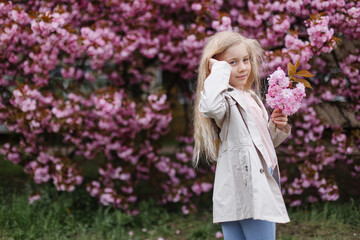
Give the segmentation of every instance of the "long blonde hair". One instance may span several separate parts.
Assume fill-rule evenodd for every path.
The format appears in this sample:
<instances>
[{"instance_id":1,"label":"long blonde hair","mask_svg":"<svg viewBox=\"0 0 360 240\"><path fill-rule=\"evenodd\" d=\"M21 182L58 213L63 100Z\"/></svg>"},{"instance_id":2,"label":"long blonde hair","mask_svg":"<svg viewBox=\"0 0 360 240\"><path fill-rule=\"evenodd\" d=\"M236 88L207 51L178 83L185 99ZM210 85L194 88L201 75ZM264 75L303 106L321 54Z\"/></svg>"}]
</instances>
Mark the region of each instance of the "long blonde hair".
<instances>
[{"instance_id":1,"label":"long blonde hair","mask_svg":"<svg viewBox=\"0 0 360 240\"><path fill-rule=\"evenodd\" d=\"M194 138L195 144L193 158L194 167L198 165L199 161L203 159L208 162L216 159L217 158L219 143L218 128L212 119L204 117L199 111L199 106L201 93L204 89L204 82L210 73L209 68L209 62L210 58L216 58L221 53L225 51L232 46L239 43L244 43L250 56L251 68L251 72L248 80L244 87L247 91L254 85L256 91L258 91L260 83L260 68L263 52L259 42L253 39L247 38L236 32L224 31L215 34L208 38L208 40L203 50L198 71L198 75L196 91L196 96L194 108Z\"/></svg>"}]
</instances>

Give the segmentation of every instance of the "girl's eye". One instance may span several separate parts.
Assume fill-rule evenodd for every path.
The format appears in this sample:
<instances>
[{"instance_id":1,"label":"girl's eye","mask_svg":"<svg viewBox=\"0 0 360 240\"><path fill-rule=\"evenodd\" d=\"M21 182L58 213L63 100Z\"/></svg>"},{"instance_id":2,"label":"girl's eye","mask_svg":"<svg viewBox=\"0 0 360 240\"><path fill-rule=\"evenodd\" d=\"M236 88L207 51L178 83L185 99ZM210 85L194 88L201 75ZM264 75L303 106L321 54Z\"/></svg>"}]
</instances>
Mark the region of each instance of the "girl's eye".
<instances>
[{"instance_id":1,"label":"girl's eye","mask_svg":"<svg viewBox=\"0 0 360 240\"><path fill-rule=\"evenodd\" d=\"M230 61L229 64L232 65L236 64L236 61Z\"/></svg>"},{"instance_id":2,"label":"girl's eye","mask_svg":"<svg viewBox=\"0 0 360 240\"><path fill-rule=\"evenodd\" d=\"M246 58L242 61L246 62L249 61L249 58Z\"/></svg>"}]
</instances>

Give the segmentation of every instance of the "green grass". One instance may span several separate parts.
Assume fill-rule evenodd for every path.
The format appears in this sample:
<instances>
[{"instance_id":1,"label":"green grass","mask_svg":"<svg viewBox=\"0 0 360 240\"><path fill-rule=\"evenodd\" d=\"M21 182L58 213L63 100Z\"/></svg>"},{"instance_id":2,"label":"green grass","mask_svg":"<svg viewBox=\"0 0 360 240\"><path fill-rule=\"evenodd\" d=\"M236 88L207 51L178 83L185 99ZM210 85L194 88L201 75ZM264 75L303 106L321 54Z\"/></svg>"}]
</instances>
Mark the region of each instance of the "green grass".
<instances>
[{"instance_id":1,"label":"green grass","mask_svg":"<svg viewBox=\"0 0 360 240\"><path fill-rule=\"evenodd\" d=\"M125 239L142 239L157 240L160 236L164 239L176 239L197 240L215 239L215 233L222 230L219 224L212 224L212 215L211 210L205 208L196 213L184 216L179 209L170 206L164 207L159 206L153 200L143 201L139 206L140 214L136 216L129 216L120 211L105 207L99 206L96 199L90 197L83 187L78 189L73 193L58 192L50 185L40 187L30 182L28 177L23 173L22 168L4 160L0 160L0 240L53 240L72 239L76 240ZM291 222L287 224L277 224L277 239L282 240L339 240L360 240L360 209L359 200L345 203L335 202L303 208L289 208ZM35 191L39 191L42 195L42 199L30 205L27 197ZM133 236L129 236L129 232L133 232Z\"/></svg>"},{"instance_id":2,"label":"green grass","mask_svg":"<svg viewBox=\"0 0 360 240\"><path fill-rule=\"evenodd\" d=\"M326 240L345 240L349 239L360 240L360 208L359 203L352 200L348 203L327 203L306 209L290 209L289 215L290 213L291 222L287 224L278 224L278 235L279 239L288 240L303 240L307 239Z\"/></svg>"},{"instance_id":3,"label":"green grass","mask_svg":"<svg viewBox=\"0 0 360 240\"><path fill-rule=\"evenodd\" d=\"M53 240L62 239L82 239L86 240L97 239L157 239L161 237L165 239L215 239L215 233L221 230L220 226L212 223L211 211L203 210L185 217L178 211L173 211L157 205L154 201L142 202L140 206L141 213L137 216L129 216L120 211L109 208L98 206L95 200L87 196L85 192L79 191L73 194L56 192L56 190L49 186L42 192L43 198L32 205L28 203L27 195L25 192L29 191L29 187L24 188L24 193L14 193L8 194L4 191L0 191L0 239L14 239L18 240L45 239ZM329 240L334 239L360 239L360 208L357 202L353 201L349 203L329 203L322 205L314 206L310 209L291 209L290 213L291 223L277 225L277 238L282 240L319 239ZM133 237L128 236L130 231L134 232Z\"/></svg>"},{"instance_id":4,"label":"green grass","mask_svg":"<svg viewBox=\"0 0 360 240\"><path fill-rule=\"evenodd\" d=\"M157 205L154 201L142 202L140 205L141 214L134 216L129 216L118 210L99 206L90 199L80 199L83 200L88 200L89 204L79 203L77 197L79 194L56 193L55 190L48 189L42 193L44 197L32 205L28 203L27 195L14 193L9 196L4 196L5 192L1 192L0 198L0 239L24 239L28 240L35 239L87 239L157 239L161 237L165 239L212 239L216 232L220 230L220 227L211 223L211 214L206 212L184 216L178 211L170 211ZM134 234L131 238L128 233L133 230ZM57 200L50 200L55 196Z\"/></svg>"}]
</instances>

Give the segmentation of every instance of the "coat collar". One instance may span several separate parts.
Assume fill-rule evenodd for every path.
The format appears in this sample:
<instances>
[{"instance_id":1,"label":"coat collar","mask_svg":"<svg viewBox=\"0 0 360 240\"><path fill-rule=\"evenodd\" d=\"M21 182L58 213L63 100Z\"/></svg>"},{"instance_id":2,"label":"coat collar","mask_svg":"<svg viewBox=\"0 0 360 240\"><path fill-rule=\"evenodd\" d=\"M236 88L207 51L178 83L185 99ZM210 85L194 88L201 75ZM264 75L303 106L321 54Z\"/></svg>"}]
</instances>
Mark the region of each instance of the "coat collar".
<instances>
[{"instance_id":1,"label":"coat collar","mask_svg":"<svg viewBox=\"0 0 360 240\"><path fill-rule=\"evenodd\" d=\"M238 103L239 109L240 110L246 124L247 127L248 125L248 115L249 111L248 106L245 99L244 98L243 94L242 94L237 90L231 86L229 85L228 89L227 90L228 94ZM244 111L241 111L242 109Z\"/></svg>"},{"instance_id":2,"label":"coat collar","mask_svg":"<svg viewBox=\"0 0 360 240\"><path fill-rule=\"evenodd\" d=\"M245 116L244 117L247 124L248 118L246 115L250 114L249 110L246 100L243 95L244 94L241 94L239 90L236 89L230 85L228 85L228 87L227 91L232 98L236 101L245 112ZM254 99L261 109L266 120L268 121L268 115L267 111L264 106L261 100L260 99L253 90L250 90L249 92L252 98Z\"/></svg>"},{"instance_id":3,"label":"coat collar","mask_svg":"<svg viewBox=\"0 0 360 240\"><path fill-rule=\"evenodd\" d=\"M229 86L227 90L229 94L240 106L240 107L244 109L247 114L249 111L248 106L246 102L246 100L243 95L243 94L240 93L240 91L229 85Z\"/></svg>"}]
</instances>

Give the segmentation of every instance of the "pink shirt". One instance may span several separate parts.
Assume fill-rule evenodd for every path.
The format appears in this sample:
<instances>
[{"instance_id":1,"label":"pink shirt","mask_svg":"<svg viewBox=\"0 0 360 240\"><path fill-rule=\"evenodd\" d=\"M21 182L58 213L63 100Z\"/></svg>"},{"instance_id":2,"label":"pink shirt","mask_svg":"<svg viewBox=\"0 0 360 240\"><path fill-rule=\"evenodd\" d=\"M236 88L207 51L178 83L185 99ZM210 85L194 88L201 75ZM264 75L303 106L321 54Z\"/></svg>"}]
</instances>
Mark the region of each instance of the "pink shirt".
<instances>
[{"instance_id":1,"label":"pink shirt","mask_svg":"<svg viewBox=\"0 0 360 240\"><path fill-rule=\"evenodd\" d=\"M277 163L277 159L275 150L269 131L267 127L267 122L260 107L250 94L249 92L245 91L241 91L241 92L245 98L251 115L255 123L259 130L260 134L265 150L265 155L264 157L268 167L272 167L274 169Z\"/></svg>"}]
</instances>

